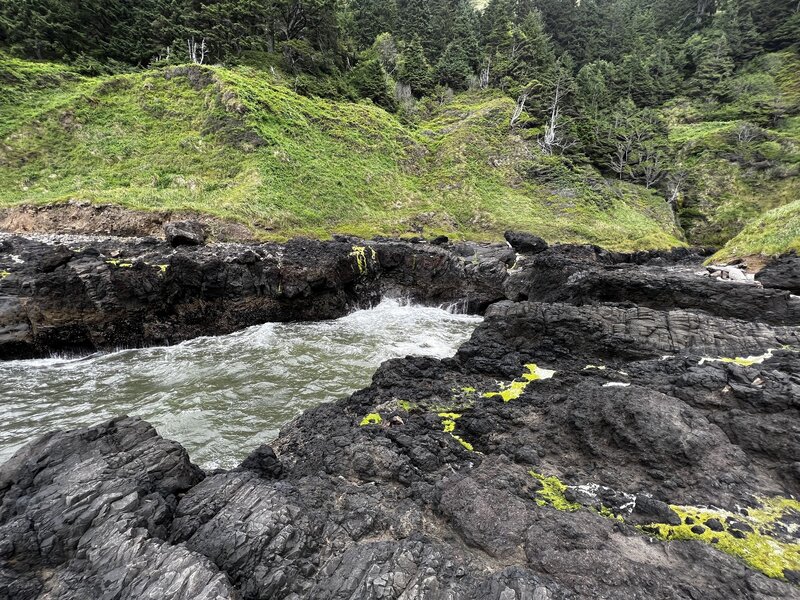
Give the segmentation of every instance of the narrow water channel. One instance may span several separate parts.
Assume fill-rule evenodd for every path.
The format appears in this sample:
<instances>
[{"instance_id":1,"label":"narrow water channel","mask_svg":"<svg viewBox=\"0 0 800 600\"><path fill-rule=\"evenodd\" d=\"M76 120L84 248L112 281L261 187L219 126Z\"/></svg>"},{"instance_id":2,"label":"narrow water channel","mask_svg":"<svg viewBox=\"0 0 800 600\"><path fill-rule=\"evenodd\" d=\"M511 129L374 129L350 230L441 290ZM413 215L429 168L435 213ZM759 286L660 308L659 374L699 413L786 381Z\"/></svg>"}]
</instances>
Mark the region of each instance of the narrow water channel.
<instances>
[{"instance_id":1,"label":"narrow water channel","mask_svg":"<svg viewBox=\"0 0 800 600\"><path fill-rule=\"evenodd\" d=\"M163 436L180 441L195 462L206 468L232 468L255 446L275 438L280 427L305 409L345 396L368 384L377 367L387 359L409 355L450 356L470 335L481 317L455 314L436 308L413 306L387 299L373 309L356 312L338 320L313 323L265 324L224 336L197 339L175 346L128 350L73 359L26 360L1 363L0 392L0 464L9 458L21 445L50 430L85 426L122 414L137 415L151 422Z\"/></svg>"}]
</instances>

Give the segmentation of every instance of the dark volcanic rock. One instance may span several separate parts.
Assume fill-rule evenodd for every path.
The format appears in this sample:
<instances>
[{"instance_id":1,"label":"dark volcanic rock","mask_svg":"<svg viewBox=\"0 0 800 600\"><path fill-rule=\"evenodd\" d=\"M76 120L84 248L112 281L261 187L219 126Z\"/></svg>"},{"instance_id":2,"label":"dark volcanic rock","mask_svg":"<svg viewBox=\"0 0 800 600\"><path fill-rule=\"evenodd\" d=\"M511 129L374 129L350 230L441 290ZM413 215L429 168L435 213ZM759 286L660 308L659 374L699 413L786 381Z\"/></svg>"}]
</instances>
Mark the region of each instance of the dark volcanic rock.
<instances>
[{"instance_id":1,"label":"dark volcanic rock","mask_svg":"<svg viewBox=\"0 0 800 600\"><path fill-rule=\"evenodd\" d=\"M530 233L510 231L506 231L504 237L513 249L522 254L536 254L545 251L548 247L547 242L541 238Z\"/></svg>"},{"instance_id":2,"label":"dark volcanic rock","mask_svg":"<svg viewBox=\"0 0 800 600\"><path fill-rule=\"evenodd\" d=\"M503 298L503 282L506 277L508 262L507 249L490 246L469 246L473 253L467 258L437 246L387 241L374 245L380 267L381 290L390 295L407 297L418 302L429 304L459 304L462 309L471 312L481 312L490 304Z\"/></svg>"},{"instance_id":3,"label":"dark volcanic rock","mask_svg":"<svg viewBox=\"0 0 800 600\"><path fill-rule=\"evenodd\" d=\"M146 238L134 241L96 240L85 246L78 241L68 248L19 237L6 238L0 251L0 266L9 274L0 280L0 359L42 356L54 352L71 352L159 344L170 344L201 335L226 333L267 321L316 320L340 317L354 308L367 306L380 298L373 255L355 256L352 244L295 239L284 245L223 245L173 249L165 243Z\"/></svg>"},{"instance_id":4,"label":"dark volcanic rock","mask_svg":"<svg viewBox=\"0 0 800 600\"><path fill-rule=\"evenodd\" d=\"M49 435L20 451L0 469L0 555L7 566L0 571L0 597L20 600L37 597L46 590L49 598L149 597L200 598L236 597L226 577L205 557L165 543L179 496L201 481L204 474L190 462L183 448L158 436L152 427L137 419L122 418L87 429ZM52 568L45 573L41 569L45 564Z\"/></svg>"},{"instance_id":5,"label":"dark volcanic rock","mask_svg":"<svg viewBox=\"0 0 800 600\"><path fill-rule=\"evenodd\" d=\"M782 325L800 325L800 298L794 297L787 291L760 288L755 285L701 277L696 274L697 266L679 264L687 258L680 253L668 253L658 266L644 266L637 264L637 255L614 255L591 247L555 246L535 256L523 257L510 273L504 285L507 298L516 301L527 299L546 302L567 302L575 304L591 304L599 302L610 302L634 304L660 310L684 309L705 312L724 317ZM676 264L666 266L667 258Z\"/></svg>"},{"instance_id":6,"label":"dark volcanic rock","mask_svg":"<svg viewBox=\"0 0 800 600\"><path fill-rule=\"evenodd\" d=\"M800 257L793 253L778 258L768 264L756 274L755 279L761 283L764 287L786 290L796 295L800 295Z\"/></svg>"},{"instance_id":7,"label":"dark volcanic rock","mask_svg":"<svg viewBox=\"0 0 800 600\"><path fill-rule=\"evenodd\" d=\"M168 255L174 283L167 308L176 314L210 314L250 297L255 273L263 273L264 298L285 297L290 314L335 313L344 301L373 293L409 294L429 302L453 301L460 291L472 308L490 304L484 321L452 359L407 357L383 363L367 388L337 402L316 407L285 426L277 440L254 450L236 470L205 474L191 464L184 450L139 420L123 418L88 429L50 435L30 443L0 469L0 597L24 600L107 598L334 600L348 599L503 600L800 598L796 560L777 544L798 545L800 478L800 337L789 294L745 284L723 287L690 273L691 255L615 255L590 247L553 248L525 259L506 277L506 260L496 247L442 247L386 241L366 244L343 238L329 243L298 241L282 246L182 249ZM83 323L86 330L52 328L50 340L81 331L91 345L102 325L74 319L63 304L50 305L34 292L55 276L80 280L82 271L104 273L105 288L137 307L163 303L161 286L143 294L148 257L163 251L157 242L138 241L138 258L120 280L108 274L109 249L68 250L11 241L13 254L32 265L6 278L5 335L14 340L13 314L32 315L29 304L52 311L46 322ZM94 316L107 298L96 284L68 310ZM496 302L502 283L511 291L546 301ZM751 536L766 536L771 542L730 554ZM382 415L380 425L359 425L370 412ZM620 290L603 290L601 282L619 284Z\"/></svg>"},{"instance_id":8,"label":"dark volcanic rock","mask_svg":"<svg viewBox=\"0 0 800 600\"><path fill-rule=\"evenodd\" d=\"M180 222L173 222L167 223L164 227L164 231L167 242L174 247L185 245L192 246L202 245L205 241L206 235L202 224L194 221L184 221Z\"/></svg>"},{"instance_id":9,"label":"dark volcanic rock","mask_svg":"<svg viewBox=\"0 0 800 600\"><path fill-rule=\"evenodd\" d=\"M391 241L368 244L360 240L344 238L328 242L295 238L285 244L239 245L231 244L173 248L152 238L74 240L66 245L15 236L0 238L0 360L41 356L56 352L89 352L100 349L174 343L200 335L221 334L268 321L319 320L341 317L353 309L375 305L383 294L402 296L428 304L457 304L474 313L503 298L502 286L508 263L507 249L483 247L469 260L439 246Z\"/></svg>"}]
</instances>

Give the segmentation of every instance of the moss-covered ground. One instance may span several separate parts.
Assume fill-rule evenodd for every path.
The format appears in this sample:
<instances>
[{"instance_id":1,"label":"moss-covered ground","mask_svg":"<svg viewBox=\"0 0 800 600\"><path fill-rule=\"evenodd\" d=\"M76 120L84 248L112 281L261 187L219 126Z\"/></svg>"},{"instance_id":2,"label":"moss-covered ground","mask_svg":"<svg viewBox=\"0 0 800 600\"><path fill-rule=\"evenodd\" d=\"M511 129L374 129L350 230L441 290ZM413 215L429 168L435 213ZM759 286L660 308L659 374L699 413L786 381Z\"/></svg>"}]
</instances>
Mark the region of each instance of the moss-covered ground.
<instances>
[{"instance_id":1,"label":"moss-covered ground","mask_svg":"<svg viewBox=\"0 0 800 600\"><path fill-rule=\"evenodd\" d=\"M61 65L0 57L0 206L56 203L71 200L115 203L132 209L194 211L245 223L262 239L284 239L296 235L447 235L478 240L498 240L507 228L530 230L551 241L592 243L618 250L671 247L685 242L667 202L657 192L603 177L594 167L540 154L535 147L536 129L508 130L514 101L495 91L461 93L441 104L429 102L412 125L374 105L306 97L295 93L281 75L245 67L171 67L115 76L85 77ZM762 56L733 79L726 98L713 104L676 98L663 107L673 157L672 171L681 178L679 218L690 242L724 247L714 260L754 254L773 255L800 247L800 58L794 49Z\"/></svg>"}]
</instances>

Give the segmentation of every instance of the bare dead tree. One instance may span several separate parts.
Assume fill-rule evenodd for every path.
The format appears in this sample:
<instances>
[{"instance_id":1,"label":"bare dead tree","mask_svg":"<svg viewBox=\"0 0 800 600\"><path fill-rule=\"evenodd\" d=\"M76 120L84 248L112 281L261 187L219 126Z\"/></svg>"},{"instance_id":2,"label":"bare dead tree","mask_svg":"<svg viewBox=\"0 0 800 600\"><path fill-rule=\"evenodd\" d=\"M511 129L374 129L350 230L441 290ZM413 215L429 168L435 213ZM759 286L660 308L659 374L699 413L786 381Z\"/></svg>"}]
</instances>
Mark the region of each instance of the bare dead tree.
<instances>
[{"instance_id":1,"label":"bare dead tree","mask_svg":"<svg viewBox=\"0 0 800 600\"><path fill-rule=\"evenodd\" d=\"M531 86L527 86L518 97L510 122L510 128L513 129L518 120L524 111L525 105L529 97L531 90Z\"/></svg>"},{"instance_id":2,"label":"bare dead tree","mask_svg":"<svg viewBox=\"0 0 800 600\"><path fill-rule=\"evenodd\" d=\"M695 20L698 25L701 24L705 17L706 17L714 12L716 2L713 0L697 0L695 14Z\"/></svg>"},{"instance_id":3,"label":"bare dead tree","mask_svg":"<svg viewBox=\"0 0 800 600\"><path fill-rule=\"evenodd\" d=\"M551 155L557 152L562 153L576 144L576 141L565 136L562 131L561 114L562 101L568 91L565 85L566 74L562 69L558 69L554 85L552 101L549 107L549 119L545 127L544 134L537 141L540 148L545 154Z\"/></svg>"},{"instance_id":4,"label":"bare dead tree","mask_svg":"<svg viewBox=\"0 0 800 600\"><path fill-rule=\"evenodd\" d=\"M735 133L739 144L747 144L755 140L758 136L759 132L757 127L749 123L741 123L737 128Z\"/></svg>"},{"instance_id":5,"label":"bare dead tree","mask_svg":"<svg viewBox=\"0 0 800 600\"><path fill-rule=\"evenodd\" d=\"M187 40L189 55L190 60L195 64L203 64L208 53L208 49L205 38L203 38L200 44L197 44L194 37Z\"/></svg>"},{"instance_id":6,"label":"bare dead tree","mask_svg":"<svg viewBox=\"0 0 800 600\"><path fill-rule=\"evenodd\" d=\"M610 168L619 175L619 179L622 180L625 174L628 174L630 169L629 164L630 158L633 148L632 139L628 136L623 136L615 143L615 151L610 160Z\"/></svg>"},{"instance_id":7,"label":"bare dead tree","mask_svg":"<svg viewBox=\"0 0 800 600\"><path fill-rule=\"evenodd\" d=\"M651 144L645 144L638 153L637 162L637 170L641 179L643 180L647 189L649 189L659 182L666 173L664 169L664 154L661 149Z\"/></svg>"},{"instance_id":8,"label":"bare dead tree","mask_svg":"<svg viewBox=\"0 0 800 600\"><path fill-rule=\"evenodd\" d=\"M406 112L410 112L414 110L416 103L416 101L412 93L411 86L405 83L397 82L395 86L395 99L402 110Z\"/></svg>"},{"instance_id":9,"label":"bare dead tree","mask_svg":"<svg viewBox=\"0 0 800 600\"><path fill-rule=\"evenodd\" d=\"M480 75L480 89L484 89L488 87L489 83L491 62L491 58L488 58L485 67L481 70Z\"/></svg>"},{"instance_id":10,"label":"bare dead tree","mask_svg":"<svg viewBox=\"0 0 800 600\"><path fill-rule=\"evenodd\" d=\"M156 62L169 61L171 57L171 47L167 46L164 52L159 52L152 60L152 62Z\"/></svg>"},{"instance_id":11,"label":"bare dead tree","mask_svg":"<svg viewBox=\"0 0 800 600\"><path fill-rule=\"evenodd\" d=\"M671 207L674 214L677 214L679 201L688 179L688 171L684 169L681 168L670 171L667 177L667 200Z\"/></svg>"}]
</instances>

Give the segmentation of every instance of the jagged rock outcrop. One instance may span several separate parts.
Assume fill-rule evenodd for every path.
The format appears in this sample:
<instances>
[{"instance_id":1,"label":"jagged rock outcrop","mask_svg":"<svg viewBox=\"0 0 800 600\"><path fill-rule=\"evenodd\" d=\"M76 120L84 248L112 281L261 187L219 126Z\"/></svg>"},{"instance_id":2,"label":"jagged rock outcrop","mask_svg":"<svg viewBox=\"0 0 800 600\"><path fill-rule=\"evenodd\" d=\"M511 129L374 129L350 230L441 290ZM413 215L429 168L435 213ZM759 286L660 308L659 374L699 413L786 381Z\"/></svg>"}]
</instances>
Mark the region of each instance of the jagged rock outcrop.
<instances>
[{"instance_id":1,"label":"jagged rock outcrop","mask_svg":"<svg viewBox=\"0 0 800 600\"><path fill-rule=\"evenodd\" d=\"M44 356L54 352L78 352L173 343L201 335L222 334L269 321L333 319L378 302L382 294L404 295L421 302L446 304L459 302L470 311L479 311L502 297L502 283L507 273L504 260L487 252L470 261L438 246L391 241L368 244L359 240L320 241L296 239L283 244L240 245L236 244L176 248L153 238L124 239L34 238L7 236L0 239L0 360Z\"/></svg>"},{"instance_id":2,"label":"jagged rock outcrop","mask_svg":"<svg viewBox=\"0 0 800 600\"><path fill-rule=\"evenodd\" d=\"M672 259L677 279L663 266L619 266L620 259L575 248L539 254L545 261L508 277L524 277L531 296L563 294L570 302L504 301L491 304L470 341L451 359L405 357L380 366L371 386L335 403L318 406L286 426L273 444L255 449L236 470L203 474L177 444L162 439L144 422L127 417L79 431L53 434L28 445L0 470L0 598L33 599L123 598L426 599L757 599L800 598L799 503L792 498L800 494L800 327L774 324L776 314L791 315L791 300L770 290L730 283L731 301L716 305L684 290L659 300L639 290L677 280L694 290L689 272ZM460 264L452 250L435 248L408 254L403 244L386 242L376 248L376 286L438 300L449 296L447 285L423 269L438 269L445 282ZM598 280L621 273L650 280L622 287L641 301L599 302L597 284L574 288L579 259L562 260L565 253L595 255L582 264ZM76 259L63 250L50 249L47 262L55 273ZM475 274L464 288L476 298L490 291ZM325 246L336 265L350 242ZM736 305L750 319L731 318ZM563 274L552 264L567 264Z\"/></svg>"},{"instance_id":3,"label":"jagged rock outcrop","mask_svg":"<svg viewBox=\"0 0 800 600\"><path fill-rule=\"evenodd\" d=\"M778 289L766 293L751 285L732 290L695 277L690 266L653 268L650 264L676 265L697 260L697 255L685 249L664 253L613 254L593 247L555 246L535 255L518 255L507 245L461 243L437 245L381 239L370 242L342 236L327 242L297 239L281 244L224 244L174 247L154 238L96 238L54 236L26 237L5 235L0 238L0 360L174 343L202 335L222 334L269 321L331 319L377 302L382 295L401 296L427 304L458 304L462 310L479 314L499 299L534 299L585 304L599 301L632 302L656 308L714 308L722 314L747 319L754 305L766 323L788 324L800 321L800 300Z\"/></svg>"},{"instance_id":4,"label":"jagged rock outcrop","mask_svg":"<svg viewBox=\"0 0 800 600\"><path fill-rule=\"evenodd\" d=\"M786 290L796 295L800 295L800 257L795 253L791 253L777 258L769 263L758 272L755 278L765 287Z\"/></svg>"},{"instance_id":5,"label":"jagged rock outcrop","mask_svg":"<svg viewBox=\"0 0 800 600\"><path fill-rule=\"evenodd\" d=\"M535 256L523 256L511 272L505 284L506 296L512 300L532 300L548 302L567 302L575 304L590 304L598 302L630 303L661 310L684 309L744 320L754 320L777 325L800 325L800 298L792 297L788 291L773 289L765 290L750 284L697 276L698 266L690 253L675 253L667 257L659 256L640 263L631 255L632 260L588 246L555 246Z\"/></svg>"}]
</instances>

